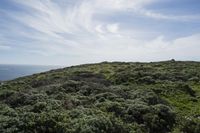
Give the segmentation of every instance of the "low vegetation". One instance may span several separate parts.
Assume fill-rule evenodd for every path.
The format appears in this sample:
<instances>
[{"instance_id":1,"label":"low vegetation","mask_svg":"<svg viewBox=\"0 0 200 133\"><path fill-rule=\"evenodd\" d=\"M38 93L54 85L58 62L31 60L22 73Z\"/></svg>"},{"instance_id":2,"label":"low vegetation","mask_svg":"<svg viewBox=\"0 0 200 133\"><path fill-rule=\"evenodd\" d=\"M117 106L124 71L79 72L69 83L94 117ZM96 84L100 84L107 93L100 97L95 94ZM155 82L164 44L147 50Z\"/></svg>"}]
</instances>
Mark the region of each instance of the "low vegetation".
<instances>
[{"instance_id":1,"label":"low vegetation","mask_svg":"<svg viewBox=\"0 0 200 133\"><path fill-rule=\"evenodd\" d=\"M24 77L2 83L0 86L0 132L5 133L200 133L200 63L196 62L180 62L172 60L171 61L147 63L133 63L113 62L111 63L105 62L97 64L90 64L70 67Z\"/></svg>"}]
</instances>

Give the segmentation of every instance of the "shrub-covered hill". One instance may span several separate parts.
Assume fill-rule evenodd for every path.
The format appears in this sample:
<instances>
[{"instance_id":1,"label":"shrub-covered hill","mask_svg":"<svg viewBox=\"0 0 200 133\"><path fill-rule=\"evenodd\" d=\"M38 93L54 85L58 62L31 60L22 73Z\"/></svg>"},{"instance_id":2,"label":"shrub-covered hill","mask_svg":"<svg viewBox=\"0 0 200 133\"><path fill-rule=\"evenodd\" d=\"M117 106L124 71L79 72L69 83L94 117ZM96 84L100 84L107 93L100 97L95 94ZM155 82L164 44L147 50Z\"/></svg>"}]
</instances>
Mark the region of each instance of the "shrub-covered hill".
<instances>
[{"instance_id":1,"label":"shrub-covered hill","mask_svg":"<svg viewBox=\"0 0 200 133\"><path fill-rule=\"evenodd\" d=\"M200 63L196 62L180 62L172 60L172 61L145 63L127 63L115 62L111 63L105 62L97 64L92 64L76 66L60 69L21 78L0 84L0 132L5 133L169 133L200 133Z\"/></svg>"}]
</instances>

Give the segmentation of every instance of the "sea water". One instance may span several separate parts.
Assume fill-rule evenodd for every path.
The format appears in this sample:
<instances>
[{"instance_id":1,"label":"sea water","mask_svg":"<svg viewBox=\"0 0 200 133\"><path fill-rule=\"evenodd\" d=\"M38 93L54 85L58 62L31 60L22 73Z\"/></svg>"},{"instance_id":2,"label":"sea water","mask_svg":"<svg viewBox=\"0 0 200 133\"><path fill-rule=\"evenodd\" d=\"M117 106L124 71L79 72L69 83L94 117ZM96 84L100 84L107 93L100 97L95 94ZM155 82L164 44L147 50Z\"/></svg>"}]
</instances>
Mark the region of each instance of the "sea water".
<instances>
[{"instance_id":1,"label":"sea water","mask_svg":"<svg viewBox=\"0 0 200 133\"><path fill-rule=\"evenodd\" d=\"M37 73L43 72L54 69L59 68L58 66L45 66L29 65L1 65L0 63L0 81L12 80L13 79L24 76L31 75Z\"/></svg>"}]
</instances>

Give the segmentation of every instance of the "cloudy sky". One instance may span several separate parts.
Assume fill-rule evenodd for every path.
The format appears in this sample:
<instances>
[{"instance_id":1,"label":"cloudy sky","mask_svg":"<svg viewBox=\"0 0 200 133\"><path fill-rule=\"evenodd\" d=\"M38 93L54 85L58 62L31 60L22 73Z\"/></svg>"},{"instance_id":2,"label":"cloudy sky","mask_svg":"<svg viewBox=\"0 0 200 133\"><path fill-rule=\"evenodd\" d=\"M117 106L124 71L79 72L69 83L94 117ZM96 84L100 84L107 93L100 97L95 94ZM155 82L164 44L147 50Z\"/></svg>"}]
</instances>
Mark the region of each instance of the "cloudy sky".
<instances>
[{"instance_id":1,"label":"cloudy sky","mask_svg":"<svg viewBox=\"0 0 200 133\"><path fill-rule=\"evenodd\" d=\"M30 64L53 65L69 65L107 61L151 61L168 60L173 58L177 60L193 60L200 61L200 0L0 0L0 64Z\"/></svg>"}]
</instances>

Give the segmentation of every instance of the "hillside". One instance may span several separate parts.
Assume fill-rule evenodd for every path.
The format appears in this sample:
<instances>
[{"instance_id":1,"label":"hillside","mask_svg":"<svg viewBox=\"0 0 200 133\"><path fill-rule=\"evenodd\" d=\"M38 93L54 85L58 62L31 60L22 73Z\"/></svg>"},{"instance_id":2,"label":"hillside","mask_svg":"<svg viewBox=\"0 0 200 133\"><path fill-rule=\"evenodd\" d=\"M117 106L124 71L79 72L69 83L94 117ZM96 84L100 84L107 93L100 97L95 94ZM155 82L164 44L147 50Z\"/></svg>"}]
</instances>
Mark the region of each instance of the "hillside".
<instances>
[{"instance_id":1,"label":"hillside","mask_svg":"<svg viewBox=\"0 0 200 133\"><path fill-rule=\"evenodd\" d=\"M171 61L144 63L105 62L97 64L90 64L70 67L33 75L6 82L0 85L0 132L5 133L82 133L165 133L169 132L176 133L200 133L200 62L183 62L171 60Z\"/></svg>"}]
</instances>

